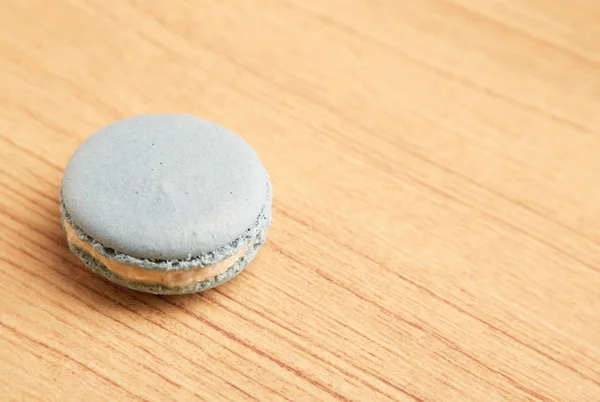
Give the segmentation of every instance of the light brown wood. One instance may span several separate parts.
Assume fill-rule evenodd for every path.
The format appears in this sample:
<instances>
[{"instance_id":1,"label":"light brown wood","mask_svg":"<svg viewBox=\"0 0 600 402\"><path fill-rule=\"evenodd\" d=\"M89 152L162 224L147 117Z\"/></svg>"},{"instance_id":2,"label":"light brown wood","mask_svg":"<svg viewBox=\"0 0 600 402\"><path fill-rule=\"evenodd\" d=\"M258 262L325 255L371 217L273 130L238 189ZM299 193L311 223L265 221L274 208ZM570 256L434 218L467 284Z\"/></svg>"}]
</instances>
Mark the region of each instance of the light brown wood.
<instances>
[{"instance_id":1,"label":"light brown wood","mask_svg":"<svg viewBox=\"0 0 600 402\"><path fill-rule=\"evenodd\" d=\"M539 401L600 401L600 18L600 4L595 0L258 0L250 1L6 0L0 14L0 284L0 400L166 400ZM270 172L275 191L274 220L268 242L248 271L217 290L188 297L157 297L120 289L88 273L68 250L60 227L57 198L63 170L75 147L98 128L122 117L151 112L188 112L214 120L238 132L254 146Z\"/></svg>"}]
</instances>

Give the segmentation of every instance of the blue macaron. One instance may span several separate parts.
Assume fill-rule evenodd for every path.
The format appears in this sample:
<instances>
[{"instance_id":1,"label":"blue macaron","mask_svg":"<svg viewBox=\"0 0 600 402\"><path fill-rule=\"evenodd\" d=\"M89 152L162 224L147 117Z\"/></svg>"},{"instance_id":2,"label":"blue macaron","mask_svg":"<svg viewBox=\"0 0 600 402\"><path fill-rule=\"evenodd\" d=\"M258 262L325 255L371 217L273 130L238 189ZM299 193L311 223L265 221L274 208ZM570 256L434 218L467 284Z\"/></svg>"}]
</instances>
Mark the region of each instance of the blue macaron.
<instances>
[{"instance_id":1,"label":"blue macaron","mask_svg":"<svg viewBox=\"0 0 600 402\"><path fill-rule=\"evenodd\" d=\"M72 156L65 171L61 191L62 221L70 248L92 271L122 286L141 291L159 294L179 294L199 292L220 285L240 273L252 260L265 240L271 217L272 192L268 175L256 153L240 136L219 125L193 116L181 114L158 114L133 117L110 124L87 139Z\"/></svg>"}]
</instances>

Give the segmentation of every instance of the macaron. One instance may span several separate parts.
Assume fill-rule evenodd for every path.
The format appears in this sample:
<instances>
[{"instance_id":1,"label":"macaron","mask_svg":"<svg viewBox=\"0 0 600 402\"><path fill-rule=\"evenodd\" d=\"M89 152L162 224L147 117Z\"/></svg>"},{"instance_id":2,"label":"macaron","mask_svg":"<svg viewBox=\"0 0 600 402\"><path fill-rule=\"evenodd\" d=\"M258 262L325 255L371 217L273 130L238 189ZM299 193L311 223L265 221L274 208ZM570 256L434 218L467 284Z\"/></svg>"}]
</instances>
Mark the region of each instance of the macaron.
<instances>
[{"instance_id":1,"label":"macaron","mask_svg":"<svg viewBox=\"0 0 600 402\"><path fill-rule=\"evenodd\" d=\"M272 192L268 174L252 147L235 133L217 124L194 116L182 114L155 114L137 116L118 121L99 130L80 145L68 162L61 186L61 218L70 250L93 272L121 286L152 294L184 294L204 291L224 283L239 274L253 259L264 242L271 219Z\"/></svg>"}]
</instances>

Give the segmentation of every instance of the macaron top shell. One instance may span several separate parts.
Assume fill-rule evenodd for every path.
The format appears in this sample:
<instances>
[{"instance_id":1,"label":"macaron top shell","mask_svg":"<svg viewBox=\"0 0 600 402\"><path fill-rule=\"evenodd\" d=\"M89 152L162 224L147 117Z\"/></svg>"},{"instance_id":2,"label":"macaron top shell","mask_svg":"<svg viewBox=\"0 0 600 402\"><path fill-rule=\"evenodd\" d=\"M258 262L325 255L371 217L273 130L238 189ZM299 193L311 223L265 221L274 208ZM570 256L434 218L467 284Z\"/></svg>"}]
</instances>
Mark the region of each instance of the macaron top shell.
<instances>
[{"instance_id":1,"label":"macaron top shell","mask_svg":"<svg viewBox=\"0 0 600 402\"><path fill-rule=\"evenodd\" d=\"M65 171L62 187L63 203L72 221L82 230L104 246L136 258L163 260L185 259L210 252L233 241L254 225L263 208L268 202L267 174L254 150L239 136L225 128L194 116L177 114L139 116L119 121L100 130L85 141L72 156Z\"/></svg>"}]
</instances>

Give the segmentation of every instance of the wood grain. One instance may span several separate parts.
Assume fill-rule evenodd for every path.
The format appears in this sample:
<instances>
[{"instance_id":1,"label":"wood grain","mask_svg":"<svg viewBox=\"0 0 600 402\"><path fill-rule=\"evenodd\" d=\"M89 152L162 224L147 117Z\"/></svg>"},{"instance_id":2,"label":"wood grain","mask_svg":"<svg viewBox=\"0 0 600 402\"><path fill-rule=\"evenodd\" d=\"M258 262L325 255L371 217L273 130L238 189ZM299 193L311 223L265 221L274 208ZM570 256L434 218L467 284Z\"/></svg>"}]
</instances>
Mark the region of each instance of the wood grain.
<instances>
[{"instance_id":1,"label":"wood grain","mask_svg":"<svg viewBox=\"0 0 600 402\"><path fill-rule=\"evenodd\" d=\"M74 0L68 1L6 0L0 18L0 293L0 395L2 400L141 400L380 401L600 401L600 124L600 4L593 0L238 0L208 1ZM269 170L275 189L274 222L259 257L242 276L212 292L188 297L157 297L120 289L88 273L68 250L60 227L57 198L63 170L74 149L96 129L119 118L149 112L189 112L235 129L254 146Z\"/></svg>"}]
</instances>

